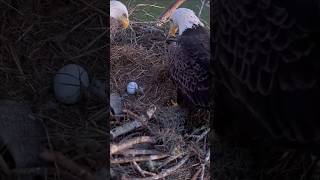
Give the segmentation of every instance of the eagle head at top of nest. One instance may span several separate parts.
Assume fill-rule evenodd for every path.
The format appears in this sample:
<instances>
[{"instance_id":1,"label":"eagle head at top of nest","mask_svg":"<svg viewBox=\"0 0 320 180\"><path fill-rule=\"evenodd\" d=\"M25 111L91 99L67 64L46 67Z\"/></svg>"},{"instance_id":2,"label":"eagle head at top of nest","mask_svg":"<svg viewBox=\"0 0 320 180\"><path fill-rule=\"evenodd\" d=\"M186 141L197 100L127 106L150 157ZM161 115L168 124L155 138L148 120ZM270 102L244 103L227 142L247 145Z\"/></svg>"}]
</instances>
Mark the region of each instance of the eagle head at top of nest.
<instances>
[{"instance_id":1,"label":"eagle head at top of nest","mask_svg":"<svg viewBox=\"0 0 320 180\"><path fill-rule=\"evenodd\" d=\"M110 1L110 17L115 19L119 21L124 29L126 29L129 25L129 14L127 8L124 4L119 1L113 0L114 1Z\"/></svg>"},{"instance_id":2,"label":"eagle head at top of nest","mask_svg":"<svg viewBox=\"0 0 320 180\"><path fill-rule=\"evenodd\" d=\"M198 26L205 26L195 14L194 11L191 10L187 8L178 8L170 17L170 25L169 36L171 36L175 37L176 34L179 29L179 35L181 35L185 30Z\"/></svg>"}]
</instances>

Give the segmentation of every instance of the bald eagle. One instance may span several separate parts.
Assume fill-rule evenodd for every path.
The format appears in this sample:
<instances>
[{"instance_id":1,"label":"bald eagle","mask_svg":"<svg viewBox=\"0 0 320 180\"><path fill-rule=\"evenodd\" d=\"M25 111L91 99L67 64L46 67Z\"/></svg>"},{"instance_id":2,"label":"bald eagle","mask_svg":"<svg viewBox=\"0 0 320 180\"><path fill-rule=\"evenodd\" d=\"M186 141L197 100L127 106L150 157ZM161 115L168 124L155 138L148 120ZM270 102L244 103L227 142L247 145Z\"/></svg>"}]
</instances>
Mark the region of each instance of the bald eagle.
<instances>
[{"instance_id":1,"label":"bald eagle","mask_svg":"<svg viewBox=\"0 0 320 180\"><path fill-rule=\"evenodd\" d=\"M209 34L202 23L192 10L185 8L179 8L170 16L170 27L169 36L175 37L177 30L179 35L175 41L170 43L168 48L169 70L172 79L177 86L177 103L181 105L186 105L186 107L194 107L207 108L209 105L208 101L209 85L209 76L208 71L210 55Z\"/></svg>"},{"instance_id":2,"label":"bald eagle","mask_svg":"<svg viewBox=\"0 0 320 180\"><path fill-rule=\"evenodd\" d=\"M213 61L212 66L213 70L215 119L213 125L220 136L233 134L237 138L250 139L259 137L265 140L269 140L280 143L301 145L320 144L320 22L319 4L314 1L279 1L273 0L251 1L217 0L213 7Z\"/></svg>"},{"instance_id":3,"label":"bald eagle","mask_svg":"<svg viewBox=\"0 0 320 180\"><path fill-rule=\"evenodd\" d=\"M121 29L126 29L129 25L129 17L128 11L125 5L119 1L118 1L112 0L114 1L110 1L110 35L113 35Z\"/></svg>"}]
</instances>

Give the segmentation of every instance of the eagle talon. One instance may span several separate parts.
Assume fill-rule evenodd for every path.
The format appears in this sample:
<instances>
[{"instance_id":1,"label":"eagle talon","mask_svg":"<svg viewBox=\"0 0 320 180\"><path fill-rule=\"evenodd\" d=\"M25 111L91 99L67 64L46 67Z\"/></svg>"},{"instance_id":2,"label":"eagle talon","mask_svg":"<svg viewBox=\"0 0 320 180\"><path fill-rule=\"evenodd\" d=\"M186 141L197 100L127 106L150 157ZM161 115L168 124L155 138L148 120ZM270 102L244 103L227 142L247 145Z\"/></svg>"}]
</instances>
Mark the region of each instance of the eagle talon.
<instances>
[{"instance_id":1,"label":"eagle talon","mask_svg":"<svg viewBox=\"0 0 320 180\"><path fill-rule=\"evenodd\" d=\"M170 100L172 108L173 107L177 107L179 104L173 100Z\"/></svg>"}]
</instances>

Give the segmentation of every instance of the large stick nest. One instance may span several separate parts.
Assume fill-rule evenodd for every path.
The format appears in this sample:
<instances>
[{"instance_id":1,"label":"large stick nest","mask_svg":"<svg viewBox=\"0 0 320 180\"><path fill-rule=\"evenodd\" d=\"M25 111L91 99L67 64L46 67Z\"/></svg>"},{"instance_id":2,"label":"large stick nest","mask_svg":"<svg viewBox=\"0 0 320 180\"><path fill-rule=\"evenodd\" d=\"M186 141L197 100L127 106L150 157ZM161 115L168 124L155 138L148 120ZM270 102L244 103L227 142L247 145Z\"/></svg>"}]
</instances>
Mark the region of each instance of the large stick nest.
<instances>
[{"instance_id":1,"label":"large stick nest","mask_svg":"<svg viewBox=\"0 0 320 180\"><path fill-rule=\"evenodd\" d=\"M207 138L208 128L204 127L194 130L192 135L186 132L184 125L188 115L186 111L178 107L173 107L170 100L176 101L176 87L170 79L168 70L167 47L166 42L168 27L156 27L154 22L142 22L138 19L131 17L132 22L130 28L119 32L111 38L110 77L110 92L119 94L123 98L124 108L128 113L124 113L121 118L115 117L110 119L111 129L124 128L133 121L141 122L140 117L144 115L150 108L155 106L156 110L152 117L145 120L143 125L119 136L111 139L112 148L111 159L111 172L115 177L128 178L137 178L148 177L151 179L158 177L166 177L166 179L190 179L197 176L206 179L210 177L208 172L209 164L209 160L204 160L210 156ZM127 84L131 81L135 81L139 86L143 88L143 93L139 93L134 95L129 95L126 91ZM130 147L123 149L123 146L133 143ZM156 141L146 142L149 137ZM140 142L135 138L141 138L144 143ZM167 156L160 158L164 153ZM139 160L139 158L147 158L144 160Z\"/></svg>"}]
</instances>

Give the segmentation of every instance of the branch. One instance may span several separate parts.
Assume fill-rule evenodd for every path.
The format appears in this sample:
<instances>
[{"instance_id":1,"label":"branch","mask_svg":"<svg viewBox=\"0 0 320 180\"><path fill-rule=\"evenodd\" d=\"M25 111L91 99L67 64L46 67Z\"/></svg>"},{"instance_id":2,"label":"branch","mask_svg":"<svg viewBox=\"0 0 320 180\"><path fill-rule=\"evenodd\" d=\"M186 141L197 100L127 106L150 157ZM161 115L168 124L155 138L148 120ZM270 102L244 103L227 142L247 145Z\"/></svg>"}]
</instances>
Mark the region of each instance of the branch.
<instances>
[{"instance_id":1,"label":"branch","mask_svg":"<svg viewBox=\"0 0 320 180\"><path fill-rule=\"evenodd\" d=\"M81 167L73 161L64 156L63 154L59 152L49 151L48 150L41 153L40 156L43 160L45 160L49 162L55 162L61 166L67 169L74 174L75 174L85 180L94 180L95 178L90 172Z\"/></svg>"},{"instance_id":2,"label":"branch","mask_svg":"<svg viewBox=\"0 0 320 180\"><path fill-rule=\"evenodd\" d=\"M202 170L202 168L199 168L193 176L191 180L197 180L199 175L200 175L200 174Z\"/></svg>"},{"instance_id":3,"label":"branch","mask_svg":"<svg viewBox=\"0 0 320 180\"><path fill-rule=\"evenodd\" d=\"M113 164L127 163L131 162L135 162L148 161L162 159L169 156L168 154L159 154L157 155L141 156L135 157L131 157L115 158L110 160L110 163Z\"/></svg>"},{"instance_id":4,"label":"branch","mask_svg":"<svg viewBox=\"0 0 320 180\"><path fill-rule=\"evenodd\" d=\"M129 156L129 155L133 156L140 155L152 155L159 154L160 152L156 150L144 149L129 149L127 150L122 152L121 154L123 154L125 156Z\"/></svg>"},{"instance_id":5,"label":"branch","mask_svg":"<svg viewBox=\"0 0 320 180\"><path fill-rule=\"evenodd\" d=\"M177 170L178 169L189 159L189 157L187 154L179 163L172 167L164 170L160 173L154 176L143 178L125 178L123 179L130 180L149 180L162 179L171 174L175 173Z\"/></svg>"},{"instance_id":6,"label":"branch","mask_svg":"<svg viewBox=\"0 0 320 180\"><path fill-rule=\"evenodd\" d=\"M120 151L131 148L132 146L136 144L147 143L154 143L156 142L155 138L147 136L140 136L142 137L137 137L130 139L118 144L110 144L110 155L114 154Z\"/></svg>"},{"instance_id":7,"label":"branch","mask_svg":"<svg viewBox=\"0 0 320 180\"><path fill-rule=\"evenodd\" d=\"M157 108L153 105L151 105L147 111L143 114L139 116L132 112L128 110L123 110L123 112L128 114L134 117L135 119L134 121L124 124L121 126L115 128L110 131L111 138L113 139L119 136L127 133L141 127L144 124L150 119L151 119Z\"/></svg>"},{"instance_id":8,"label":"branch","mask_svg":"<svg viewBox=\"0 0 320 180\"><path fill-rule=\"evenodd\" d=\"M12 174L23 176L29 175L36 176L40 176L45 177L49 175L50 176L57 176L57 171L56 169L51 167L47 168L37 167L33 167L35 168L28 168L20 169L22 168L12 170ZM60 178L63 179L73 180L77 180L80 178L76 176L67 171L61 170L60 169L59 174Z\"/></svg>"},{"instance_id":9,"label":"branch","mask_svg":"<svg viewBox=\"0 0 320 180\"><path fill-rule=\"evenodd\" d=\"M133 163L134 166L144 178L145 176L145 174L152 175L150 176L154 176L157 174L143 170L134 160Z\"/></svg>"},{"instance_id":10,"label":"branch","mask_svg":"<svg viewBox=\"0 0 320 180\"><path fill-rule=\"evenodd\" d=\"M204 5L206 1L205 0L201 0L201 5L198 15L199 19L200 18Z\"/></svg>"},{"instance_id":11,"label":"branch","mask_svg":"<svg viewBox=\"0 0 320 180\"><path fill-rule=\"evenodd\" d=\"M158 27L163 25L164 23L168 21L169 18L176 9L187 0L177 0L169 6L169 8L160 15L157 25Z\"/></svg>"}]
</instances>

